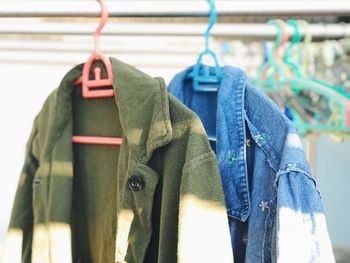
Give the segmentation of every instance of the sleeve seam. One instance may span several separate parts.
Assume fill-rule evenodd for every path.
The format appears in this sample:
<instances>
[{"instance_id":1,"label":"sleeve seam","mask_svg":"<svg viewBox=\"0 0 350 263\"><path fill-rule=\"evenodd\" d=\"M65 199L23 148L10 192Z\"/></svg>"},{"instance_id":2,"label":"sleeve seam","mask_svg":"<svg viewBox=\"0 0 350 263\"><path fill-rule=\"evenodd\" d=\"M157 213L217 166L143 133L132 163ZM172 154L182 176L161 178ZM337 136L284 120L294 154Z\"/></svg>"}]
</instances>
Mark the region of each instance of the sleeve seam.
<instances>
[{"instance_id":1,"label":"sleeve seam","mask_svg":"<svg viewBox=\"0 0 350 263\"><path fill-rule=\"evenodd\" d=\"M185 173L194 168L198 166L204 162L209 160L215 158L215 155L213 151L212 151L200 155L189 161L184 164L183 172Z\"/></svg>"},{"instance_id":2,"label":"sleeve seam","mask_svg":"<svg viewBox=\"0 0 350 263\"><path fill-rule=\"evenodd\" d=\"M292 165L286 168L287 169L279 170L276 174L276 178L280 177L281 175L286 174L292 172L296 172L301 173L305 175L311 179L314 180L314 179L310 172L307 171L303 169L299 168L294 165Z\"/></svg>"},{"instance_id":3,"label":"sleeve seam","mask_svg":"<svg viewBox=\"0 0 350 263\"><path fill-rule=\"evenodd\" d=\"M307 177L308 179L312 181L319 195L321 195L318 189L316 180L315 179L311 174L311 173L302 169L295 167L288 167L287 169L281 170L276 173L276 177L275 180L274 185L277 190L278 186L278 182L280 177L284 175L289 176L289 173L294 172Z\"/></svg>"}]
</instances>

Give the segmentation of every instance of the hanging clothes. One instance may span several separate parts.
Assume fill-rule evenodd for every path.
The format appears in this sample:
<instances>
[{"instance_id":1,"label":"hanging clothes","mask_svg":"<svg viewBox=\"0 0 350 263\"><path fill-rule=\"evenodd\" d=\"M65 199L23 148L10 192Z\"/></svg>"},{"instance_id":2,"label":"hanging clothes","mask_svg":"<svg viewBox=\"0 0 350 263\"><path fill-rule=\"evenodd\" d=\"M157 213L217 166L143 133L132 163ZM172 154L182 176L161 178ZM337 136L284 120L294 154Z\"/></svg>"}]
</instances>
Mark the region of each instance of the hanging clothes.
<instances>
[{"instance_id":1,"label":"hanging clothes","mask_svg":"<svg viewBox=\"0 0 350 263\"><path fill-rule=\"evenodd\" d=\"M247 83L247 78L244 72L237 68L226 66L222 68L223 78L217 92L197 92L192 89L192 80L187 77L193 66L176 75L169 85L169 91L192 110L196 112L201 119L210 137L216 137L216 152L225 195L227 213L229 217L233 251L236 262L334 262L334 258L322 206L320 194L311 173L299 138L292 124L269 98ZM209 69L214 73L214 68Z\"/></svg>"},{"instance_id":2,"label":"hanging clothes","mask_svg":"<svg viewBox=\"0 0 350 263\"><path fill-rule=\"evenodd\" d=\"M22 262L92 262L96 263L117 262L139 263L144 262L170 263L175 262L233 262L228 220L226 215L223 191L215 154L211 151L203 126L196 115L172 96L168 95L164 81L159 78L152 78L131 66L112 58L115 98L89 101L81 98L80 87L74 87L74 81L82 74L82 65L75 67L65 76L58 89L49 96L37 117L27 147L25 162L18 186L7 236L11 249L4 251L9 263L22 256ZM72 145L72 135L76 133L111 136L116 134L123 137L123 143L120 148L97 145Z\"/></svg>"}]
</instances>

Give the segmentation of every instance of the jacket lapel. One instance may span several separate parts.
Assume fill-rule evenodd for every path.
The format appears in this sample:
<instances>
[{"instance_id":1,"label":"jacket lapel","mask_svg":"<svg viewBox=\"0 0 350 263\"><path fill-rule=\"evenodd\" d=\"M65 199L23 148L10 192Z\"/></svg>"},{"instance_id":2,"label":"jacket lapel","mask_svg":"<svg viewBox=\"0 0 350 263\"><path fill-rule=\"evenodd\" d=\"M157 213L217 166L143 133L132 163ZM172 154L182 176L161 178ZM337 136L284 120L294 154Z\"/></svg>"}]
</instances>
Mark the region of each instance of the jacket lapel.
<instances>
[{"instance_id":1,"label":"jacket lapel","mask_svg":"<svg viewBox=\"0 0 350 263\"><path fill-rule=\"evenodd\" d=\"M111 58L112 63L114 80L115 99L119 109L120 119L123 131L126 137L135 157L145 163L150 159L154 150L167 144L172 140L172 130L169 112L169 107L168 96L165 83L162 78L153 78L131 66L113 58Z\"/></svg>"}]
</instances>

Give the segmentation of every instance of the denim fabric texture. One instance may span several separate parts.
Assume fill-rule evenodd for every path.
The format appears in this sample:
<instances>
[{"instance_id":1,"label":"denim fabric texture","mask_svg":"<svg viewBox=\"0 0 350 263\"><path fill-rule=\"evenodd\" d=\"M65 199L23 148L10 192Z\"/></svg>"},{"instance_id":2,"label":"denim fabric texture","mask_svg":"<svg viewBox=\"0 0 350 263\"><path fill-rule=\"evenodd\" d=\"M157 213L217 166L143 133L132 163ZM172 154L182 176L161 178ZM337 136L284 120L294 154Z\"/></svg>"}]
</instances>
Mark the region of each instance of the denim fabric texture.
<instances>
[{"instance_id":1,"label":"denim fabric texture","mask_svg":"<svg viewBox=\"0 0 350 263\"><path fill-rule=\"evenodd\" d=\"M236 262L335 262L329 237L320 195L310 169L299 137L293 125L269 98L248 83L245 73L237 68L227 66L222 67L223 77L218 92L197 92L192 89L192 80L187 77L193 66L176 75L169 85L168 91L199 115L203 123L209 138L216 138L216 152L225 195L226 208L229 219L233 250Z\"/></svg>"}]
</instances>

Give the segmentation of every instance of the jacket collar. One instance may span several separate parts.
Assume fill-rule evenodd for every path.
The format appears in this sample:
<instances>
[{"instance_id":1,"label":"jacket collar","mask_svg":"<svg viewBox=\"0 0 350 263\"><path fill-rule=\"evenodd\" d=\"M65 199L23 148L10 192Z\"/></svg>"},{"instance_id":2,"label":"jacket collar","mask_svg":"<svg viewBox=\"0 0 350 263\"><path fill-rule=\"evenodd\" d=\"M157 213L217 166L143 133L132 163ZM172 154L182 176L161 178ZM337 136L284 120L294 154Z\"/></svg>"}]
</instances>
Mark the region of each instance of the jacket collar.
<instances>
[{"instance_id":1,"label":"jacket collar","mask_svg":"<svg viewBox=\"0 0 350 263\"><path fill-rule=\"evenodd\" d=\"M242 70L228 66L222 67L223 78L216 98L211 92L206 93L196 92L192 90L192 81L186 81L187 75L191 72L193 67L190 67L176 75L169 85L169 91L193 110L199 114L208 133L214 132L207 130L214 126L207 122L214 122L215 118L207 117L212 115L213 108L210 106L215 105L212 100L217 100L216 115L216 135L217 139L216 150L219 168L224 190L226 206L228 215L244 221L248 218L250 211L250 198L248 186L248 177L246 157L246 140L245 111L244 107L245 103L245 91L247 84L247 78Z\"/></svg>"},{"instance_id":2,"label":"jacket collar","mask_svg":"<svg viewBox=\"0 0 350 263\"><path fill-rule=\"evenodd\" d=\"M123 132L128 144L136 158L146 163L151 157L154 150L169 143L172 138L172 130L169 112L168 96L165 83L162 78L153 78L133 67L114 58L110 58L112 63L115 95L115 99L119 112L121 125ZM82 73L83 64L80 64L67 73L63 79L58 89L57 96L57 117L55 130L62 131L68 121L72 118L71 95L74 88L79 88L74 85L74 82ZM96 62L94 68L101 63ZM102 76L106 73L102 70Z\"/></svg>"}]
</instances>

